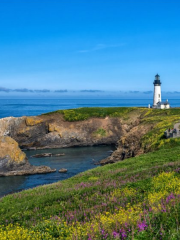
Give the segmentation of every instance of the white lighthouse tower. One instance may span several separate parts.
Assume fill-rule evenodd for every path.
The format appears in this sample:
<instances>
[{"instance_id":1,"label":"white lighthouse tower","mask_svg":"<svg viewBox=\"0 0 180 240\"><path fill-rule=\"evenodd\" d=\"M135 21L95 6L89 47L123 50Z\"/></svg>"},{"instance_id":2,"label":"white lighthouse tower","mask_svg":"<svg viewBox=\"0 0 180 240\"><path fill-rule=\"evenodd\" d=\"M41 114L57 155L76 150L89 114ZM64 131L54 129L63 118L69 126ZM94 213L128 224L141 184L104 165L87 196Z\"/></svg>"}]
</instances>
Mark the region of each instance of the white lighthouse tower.
<instances>
[{"instance_id":1,"label":"white lighthouse tower","mask_svg":"<svg viewBox=\"0 0 180 240\"><path fill-rule=\"evenodd\" d=\"M157 74L155 77L154 84L153 82L154 86L154 94L153 107L156 108L159 102L160 104L161 102L161 85L160 76Z\"/></svg>"}]
</instances>

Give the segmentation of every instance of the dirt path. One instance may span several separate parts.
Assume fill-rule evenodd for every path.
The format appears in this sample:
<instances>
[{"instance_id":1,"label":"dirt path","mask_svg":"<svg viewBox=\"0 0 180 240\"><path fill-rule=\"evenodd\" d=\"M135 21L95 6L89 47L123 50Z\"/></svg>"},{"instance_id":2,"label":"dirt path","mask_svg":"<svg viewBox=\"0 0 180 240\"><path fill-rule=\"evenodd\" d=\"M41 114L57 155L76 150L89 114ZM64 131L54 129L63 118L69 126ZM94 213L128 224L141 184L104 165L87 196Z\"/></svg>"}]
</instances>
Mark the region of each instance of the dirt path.
<instances>
[{"instance_id":1,"label":"dirt path","mask_svg":"<svg viewBox=\"0 0 180 240\"><path fill-rule=\"evenodd\" d=\"M179 126L180 128L180 123L176 123L174 126L174 130L175 129L179 130L180 129Z\"/></svg>"}]
</instances>

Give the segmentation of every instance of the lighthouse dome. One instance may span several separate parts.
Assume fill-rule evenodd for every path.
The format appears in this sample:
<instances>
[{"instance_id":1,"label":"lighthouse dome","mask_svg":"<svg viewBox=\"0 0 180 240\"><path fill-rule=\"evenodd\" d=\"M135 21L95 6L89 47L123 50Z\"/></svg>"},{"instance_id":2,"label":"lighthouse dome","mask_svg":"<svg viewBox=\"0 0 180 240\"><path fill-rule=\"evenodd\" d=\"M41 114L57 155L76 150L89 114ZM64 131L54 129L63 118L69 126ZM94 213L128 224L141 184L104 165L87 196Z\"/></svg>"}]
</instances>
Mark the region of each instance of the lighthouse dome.
<instances>
[{"instance_id":1,"label":"lighthouse dome","mask_svg":"<svg viewBox=\"0 0 180 240\"><path fill-rule=\"evenodd\" d=\"M161 75L157 74L156 73L154 83L153 84L157 86L160 86L161 85L160 76Z\"/></svg>"}]
</instances>

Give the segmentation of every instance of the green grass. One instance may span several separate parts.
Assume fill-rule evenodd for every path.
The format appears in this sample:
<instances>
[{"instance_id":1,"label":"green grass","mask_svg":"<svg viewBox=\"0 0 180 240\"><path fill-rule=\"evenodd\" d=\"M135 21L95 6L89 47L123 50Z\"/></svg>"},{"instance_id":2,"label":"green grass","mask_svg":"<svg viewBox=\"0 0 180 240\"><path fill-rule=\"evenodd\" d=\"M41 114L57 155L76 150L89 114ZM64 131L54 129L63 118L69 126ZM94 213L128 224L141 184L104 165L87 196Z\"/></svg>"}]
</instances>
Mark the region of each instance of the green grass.
<instances>
[{"instance_id":1,"label":"green grass","mask_svg":"<svg viewBox=\"0 0 180 240\"><path fill-rule=\"evenodd\" d=\"M87 108L89 107L85 107L83 108L72 109L66 110L60 110L44 114L44 115L61 114L62 114L65 120L68 121L78 121L85 120L92 117L99 117L104 118L108 116L113 117L127 117L127 114L138 108L122 107L117 107L107 108L99 107L95 107Z\"/></svg>"},{"instance_id":2,"label":"green grass","mask_svg":"<svg viewBox=\"0 0 180 240\"><path fill-rule=\"evenodd\" d=\"M70 218L71 215L75 215L78 222L85 221L83 215L84 211L88 217L88 222L93 221L94 217L97 213L105 214L105 212L109 212L109 214L114 214L116 205L128 203L132 205L136 205L146 200L148 192L154 191L152 184L152 178L164 171L173 171L180 167L180 147L175 147L172 151L165 149L143 155L110 165L108 165L87 171L69 179L54 184L43 186L4 197L5 198L0 199L0 224L6 226L10 221L14 225L18 223L25 228L46 232L54 226L51 235L52 237L61 236L59 223L55 224L53 219L59 218L68 222L70 227L75 220ZM111 196L116 189L128 189L135 189L137 193L133 198L127 197L119 203L109 201L109 196ZM70 239L64 235L59 239ZM106 205L106 207L102 206L103 201ZM141 238L144 239L154 239L152 238ZM158 233L154 229L154 234ZM102 239L98 237L92 239ZM172 230L176 231L175 226ZM81 238L85 240L89 238ZM138 235L138 232L133 234ZM91 215L89 212L91 210Z\"/></svg>"},{"instance_id":3,"label":"green grass","mask_svg":"<svg viewBox=\"0 0 180 240\"><path fill-rule=\"evenodd\" d=\"M71 122L75 121L86 120L92 117L97 117L104 118L108 116L111 117L116 117L121 118L124 122L131 119L131 115L137 115L140 120L140 124L145 125L151 125L152 129L146 134L142 137L141 141L141 145L143 149L147 152L155 150L162 148L169 148L173 146L180 146L180 139L168 140L164 138L164 131L168 129L173 127L176 122L180 122L180 109L176 108L164 110L155 109L141 108L120 107L104 108L100 107L90 108L86 107L84 108L73 109L67 110L60 110L53 112L48 113L45 115L58 114L63 115L64 119ZM104 135L106 133L102 130L99 130L98 134Z\"/></svg>"},{"instance_id":4,"label":"green grass","mask_svg":"<svg viewBox=\"0 0 180 240\"><path fill-rule=\"evenodd\" d=\"M173 127L176 122L180 122L180 109L178 108L173 108L175 109L162 110L154 109L144 110L141 117L141 123L145 125L148 124L152 125L152 129L146 134L142 137L141 142L142 146L147 152L149 151L156 150L162 148L170 148L173 146L179 146L180 144L180 139L165 139L164 136L164 131L165 131L170 128L174 128Z\"/></svg>"},{"instance_id":5,"label":"green grass","mask_svg":"<svg viewBox=\"0 0 180 240\"><path fill-rule=\"evenodd\" d=\"M11 236L11 232L15 230L17 236L17 224L26 231L33 231L33 234L40 234L40 239L69 239L86 240L91 239L95 240L108 239L128 239L141 240L153 239L174 240L179 239L180 219L180 139L165 139L163 136L166 129L173 127L174 123L180 122L180 109L159 110L155 109L137 108L81 108L77 109L56 111L48 114L62 114L66 121L78 121L87 119L91 117L120 117L126 124L126 120L131 121L131 117L139 117L140 125L147 126L151 126L150 131L141 138L141 145L147 153L137 157L128 159L124 161L87 171L69 179L49 185L39 187L4 197L0 201L0 237L7 236ZM106 132L103 128L99 128L95 133L97 135L105 136ZM8 224L12 222L12 226Z\"/></svg>"},{"instance_id":6,"label":"green grass","mask_svg":"<svg viewBox=\"0 0 180 240\"><path fill-rule=\"evenodd\" d=\"M63 115L64 119L71 122L75 121L79 121L86 120L92 117L106 118L107 116L112 117L116 117L121 118L124 122L131 119L131 115L137 115L140 119L140 124L145 125L151 125L152 129L146 134L142 137L141 141L141 145L143 149L147 152L155 150L162 148L169 148L173 146L180 146L180 139L172 140L168 140L164 138L164 131L168 129L173 127L176 122L180 122L180 108L175 108L163 110L157 109L140 108L134 107L136 108L126 107L120 107L104 108L100 107L90 108L86 107L84 108L73 109L67 110L60 110L53 112L48 113L44 115L60 114ZM102 130L98 130L100 135L105 134Z\"/></svg>"}]
</instances>

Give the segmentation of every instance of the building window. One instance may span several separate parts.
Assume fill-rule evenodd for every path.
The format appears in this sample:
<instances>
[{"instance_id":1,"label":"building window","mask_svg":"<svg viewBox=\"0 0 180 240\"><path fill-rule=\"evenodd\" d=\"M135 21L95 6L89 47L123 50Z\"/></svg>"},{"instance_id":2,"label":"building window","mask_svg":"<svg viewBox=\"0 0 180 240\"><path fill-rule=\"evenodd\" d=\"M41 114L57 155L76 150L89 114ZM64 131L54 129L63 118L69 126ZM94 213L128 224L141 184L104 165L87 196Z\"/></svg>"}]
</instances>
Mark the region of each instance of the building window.
<instances>
[{"instance_id":1,"label":"building window","mask_svg":"<svg viewBox=\"0 0 180 240\"><path fill-rule=\"evenodd\" d=\"M158 94L159 99L160 98L160 94Z\"/></svg>"}]
</instances>

